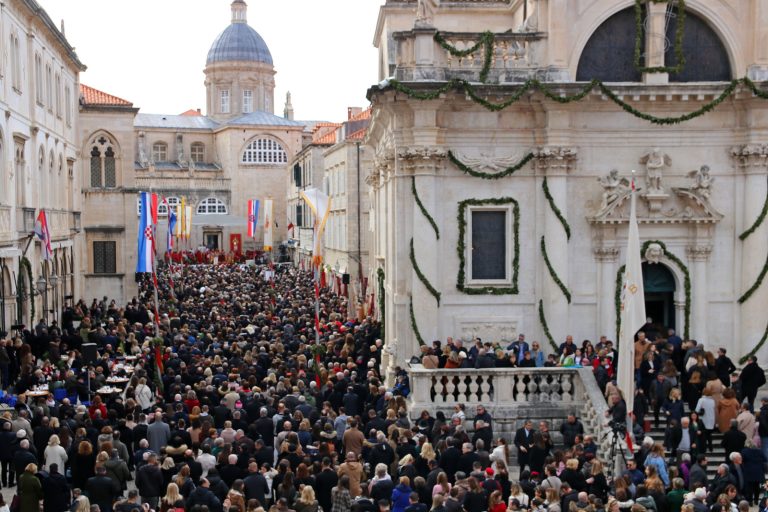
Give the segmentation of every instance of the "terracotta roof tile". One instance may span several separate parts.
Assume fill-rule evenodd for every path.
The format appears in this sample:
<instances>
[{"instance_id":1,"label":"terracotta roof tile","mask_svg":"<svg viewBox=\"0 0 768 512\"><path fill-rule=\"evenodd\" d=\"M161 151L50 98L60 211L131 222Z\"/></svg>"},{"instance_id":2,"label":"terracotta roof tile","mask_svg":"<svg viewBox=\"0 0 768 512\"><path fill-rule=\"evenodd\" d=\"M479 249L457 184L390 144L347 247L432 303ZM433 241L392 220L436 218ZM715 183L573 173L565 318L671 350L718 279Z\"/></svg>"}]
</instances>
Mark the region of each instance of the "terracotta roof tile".
<instances>
[{"instance_id":1,"label":"terracotta roof tile","mask_svg":"<svg viewBox=\"0 0 768 512\"><path fill-rule=\"evenodd\" d=\"M348 121L356 121L370 119L371 117L372 111L372 107L368 107L368 108L357 114L351 117Z\"/></svg>"},{"instance_id":2,"label":"terracotta roof tile","mask_svg":"<svg viewBox=\"0 0 768 512\"><path fill-rule=\"evenodd\" d=\"M326 134L313 137L313 144L336 144L336 132L335 130Z\"/></svg>"},{"instance_id":3,"label":"terracotta roof tile","mask_svg":"<svg viewBox=\"0 0 768 512\"><path fill-rule=\"evenodd\" d=\"M182 116L202 116L201 112L198 110L194 109L190 109L180 114Z\"/></svg>"},{"instance_id":4,"label":"terracotta roof tile","mask_svg":"<svg viewBox=\"0 0 768 512\"><path fill-rule=\"evenodd\" d=\"M86 85L80 83L80 93L82 100L85 105L120 106L132 107L133 103L113 95L104 92Z\"/></svg>"},{"instance_id":5,"label":"terracotta roof tile","mask_svg":"<svg viewBox=\"0 0 768 512\"><path fill-rule=\"evenodd\" d=\"M355 140L360 141L364 139L366 135L367 131L367 127L358 130L347 137L348 140Z\"/></svg>"}]
</instances>

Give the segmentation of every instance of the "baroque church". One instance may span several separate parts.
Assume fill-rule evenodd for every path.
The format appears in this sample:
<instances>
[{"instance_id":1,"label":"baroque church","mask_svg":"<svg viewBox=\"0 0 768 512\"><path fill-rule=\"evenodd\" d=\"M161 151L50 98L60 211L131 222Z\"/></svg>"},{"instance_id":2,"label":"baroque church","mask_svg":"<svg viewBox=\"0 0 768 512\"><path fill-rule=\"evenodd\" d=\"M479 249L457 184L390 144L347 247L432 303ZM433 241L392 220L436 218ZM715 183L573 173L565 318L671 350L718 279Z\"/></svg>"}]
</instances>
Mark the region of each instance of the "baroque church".
<instances>
[{"instance_id":1,"label":"baroque church","mask_svg":"<svg viewBox=\"0 0 768 512\"><path fill-rule=\"evenodd\" d=\"M81 89L80 114L81 159L79 163L84 199L82 219L86 249L81 264L89 296L128 300L136 291L133 269L136 265L136 249L138 209L137 193L150 190L168 199L159 207L160 225L157 242L163 252L167 240L163 230L169 207L178 209L183 199L193 212L189 239L178 243L177 250L194 250L201 246L228 251L260 250L263 246L263 213L255 240L246 236L247 200L252 199L272 199L272 214L282 219L286 210L287 165L302 146L308 123L294 121L289 99L282 117L274 115L275 70L271 53L263 38L247 23L247 3L243 0L231 2L231 22L212 43L205 62L206 114L194 109L177 115L141 113L128 101L83 85ZM273 241L285 240L286 226L279 222L273 229Z\"/></svg>"},{"instance_id":2,"label":"baroque church","mask_svg":"<svg viewBox=\"0 0 768 512\"><path fill-rule=\"evenodd\" d=\"M374 39L379 52L379 84L368 91L373 111L367 139L375 158L371 176L372 260L384 317L390 365L402 365L425 343L449 337L513 340L522 332L546 348L561 344L568 334L577 339L617 338L622 274L626 253L631 180L637 184L646 309L657 330L674 329L684 339L696 339L711 351L723 346L736 361L752 353L766 356L768 284L763 282L768 266L768 87L768 0L671 0L663 3L628 0L388 0L381 9Z\"/></svg>"}]
</instances>

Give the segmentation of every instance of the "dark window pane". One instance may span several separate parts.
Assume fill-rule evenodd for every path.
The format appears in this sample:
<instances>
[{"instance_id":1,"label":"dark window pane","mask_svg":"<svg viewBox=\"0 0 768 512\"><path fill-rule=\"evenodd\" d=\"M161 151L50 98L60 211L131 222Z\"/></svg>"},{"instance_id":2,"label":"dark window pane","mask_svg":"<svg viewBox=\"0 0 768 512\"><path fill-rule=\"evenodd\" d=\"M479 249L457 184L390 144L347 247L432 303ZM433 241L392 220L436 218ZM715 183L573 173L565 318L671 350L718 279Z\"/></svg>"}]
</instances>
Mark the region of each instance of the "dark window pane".
<instances>
[{"instance_id":1,"label":"dark window pane","mask_svg":"<svg viewBox=\"0 0 768 512\"><path fill-rule=\"evenodd\" d=\"M634 6L618 12L609 18L593 33L584 49L580 58L577 70L577 81L584 81L598 79L608 82L640 82L641 74L634 64L635 38L637 33Z\"/></svg>"},{"instance_id":2,"label":"dark window pane","mask_svg":"<svg viewBox=\"0 0 768 512\"><path fill-rule=\"evenodd\" d=\"M473 211L471 220L472 242L472 267L471 271L472 279L481 280L495 280L507 278L506 271L506 211Z\"/></svg>"},{"instance_id":3,"label":"dark window pane","mask_svg":"<svg viewBox=\"0 0 768 512\"><path fill-rule=\"evenodd\" d=\"M112 241L100 241L98 242L93 242L93 249L94 271L95 274L112 274L116 273L116 242Z\"/></svg>"},{"instance_id":4,"label":"dark window pane","mask_svg":"<svg viewBox=\"0 0 768 512\"><path fill-rule=\"evenodd\" d=\"M684 26L683 49L686 63L680 73L673 73L669 75L669 82L722 81L730 81L732 77L729 59L725 48L719 37L707 23L689 10L687 10ZM665 62L667 66L673 67L677 65L677 61L674 49L678 18L678 10L674 7L667 29L666 37L670 42L665 53Z\"/></svg>"},{"instance_id":5,"label":"dark window pane","mask_svg":"<svg viewBox=\"0 0 768 512\"><path fill-rule=\"evenodd\" d=\"M90 179L91 183L91 187L98 188L102 186L101 171L101 165L100 152L95 146L91 152L90 169L91 174Z\"/></svg>"},{"instance_id":6,"label":"dark window pane","mask_svg":"<svg viewBox=\"0 0 768 512\"><path fill-rule=\"evenodd\" d=\"M116 174L115 155L111 147L105 152L105 187L112 188L116 187Z\"/></svg>"}]
</instances>

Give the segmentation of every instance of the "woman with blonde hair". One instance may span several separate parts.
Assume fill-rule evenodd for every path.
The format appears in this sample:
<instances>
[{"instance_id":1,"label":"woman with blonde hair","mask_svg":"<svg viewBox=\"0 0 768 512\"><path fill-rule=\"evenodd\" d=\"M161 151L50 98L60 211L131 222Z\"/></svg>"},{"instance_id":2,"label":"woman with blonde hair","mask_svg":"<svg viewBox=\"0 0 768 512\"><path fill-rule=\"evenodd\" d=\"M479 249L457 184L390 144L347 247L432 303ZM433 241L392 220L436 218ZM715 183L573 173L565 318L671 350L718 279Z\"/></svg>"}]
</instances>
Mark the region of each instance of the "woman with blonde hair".
<instances>
[{"instance_id":1,"label":"woman with blonde hair","mask_svg":"<svg viewBox=\"0 0 768 512\"><path fill-rule=\"evenodd\" d=\"M134 391L135 397L137 402L141 408L144 413L148 413L153 403L153 394L147 383L146 377L139 378L139 382Z\"/></svg>"},{"instance_id":2,"label":"woman with blonde hair","mask_svg":"<svg viewBox=\"0 0 768 512\"><path fill-rule=\"evenodd\" d=\"M232 486L227 495L230 505L229 512L232 508L236 508L240 512L246 512L246 506L244 488L244 483L242 479L237 479L233 482Z\"/></svg>"},{"instance_id":3,"label":"woman with blonde hair","mask_svg":"<svg viewBox=\"0 0 768 512\"><path fill-rule=\"evenodd\" d=\"M91 507L89 499L86 495L80 495L75 501L73 507L72 512L90 512L90 507Z\"/></svg>"},{"instance_id":4,"label":"woman with blonde hair","mask_svg":"<svg viewBox=\"0 0 768 512\"><path fill-rule=\"evenodd\" d=\"M303 485L300 495L294 504L293 509L297 512L318 512L319 504L316 498L314 490L310 485Z\"/></svg>"},{"instance_id":5,"label":"woman with blonde hair","mask_svg":"<svg viewBox=\"0 0 768 512\"><path fill-rule=\"evenodd\" d=\"M172 482L168 484L165 496L161 498L160 505L160 512L172 512L179 508L184 508L185 502L185 498L180 494L178 485Z\"/></svg>"},{"instance_id":6,"label":"woman with blonde hair","mask_svg":"<svg viewBox=\"0 0 768 512\"><path fill-rule=\"evenodd\" d=\"M36 475L38 469L37 464L31 463L25 467L24 473L18 479L18 495L20 499L20 505L19 512L39 512L40 508L40 502L43 498L43 494L41 482Z\"/></svg>"},{"instance_id":7,"label":"woman with blonde hair","mask_svg":"<svg viewBox=\"0 0 768 512\"><path fill-rule=\"evenodd\" d=\"M44 454L44 458L45 462L44 467L49 473L51 464L57 464L62 471L68 459L68 456L65 449L61 445L59 436L55 434L49 438L48 445L45 449Z\"/></svg>"}]
</instances>

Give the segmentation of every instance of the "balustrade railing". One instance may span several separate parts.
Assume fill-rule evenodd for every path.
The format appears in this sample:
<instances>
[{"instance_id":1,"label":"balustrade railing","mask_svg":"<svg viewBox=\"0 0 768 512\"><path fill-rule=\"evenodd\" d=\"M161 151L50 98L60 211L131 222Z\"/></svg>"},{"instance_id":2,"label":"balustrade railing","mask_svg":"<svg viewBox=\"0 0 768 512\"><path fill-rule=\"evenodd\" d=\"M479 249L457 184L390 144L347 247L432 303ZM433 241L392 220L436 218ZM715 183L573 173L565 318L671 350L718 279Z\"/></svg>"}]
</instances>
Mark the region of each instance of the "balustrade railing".
<instances>
[{"instance_id":1,"label":"balustrade railing","mask_svg":"<svg viewBox=\"0 0 768 512\"><path fill-rule=\"evenodd\" d=\"M218 190L230 190L231 186L231 180L226 178L185 177L164 177L153 175L153 176L141 177L137 176L135 179L135 186L141 189L149 189L150 186L155 190L193 190L198 189L215 191Z\"/></svg>"}]
</instances>

